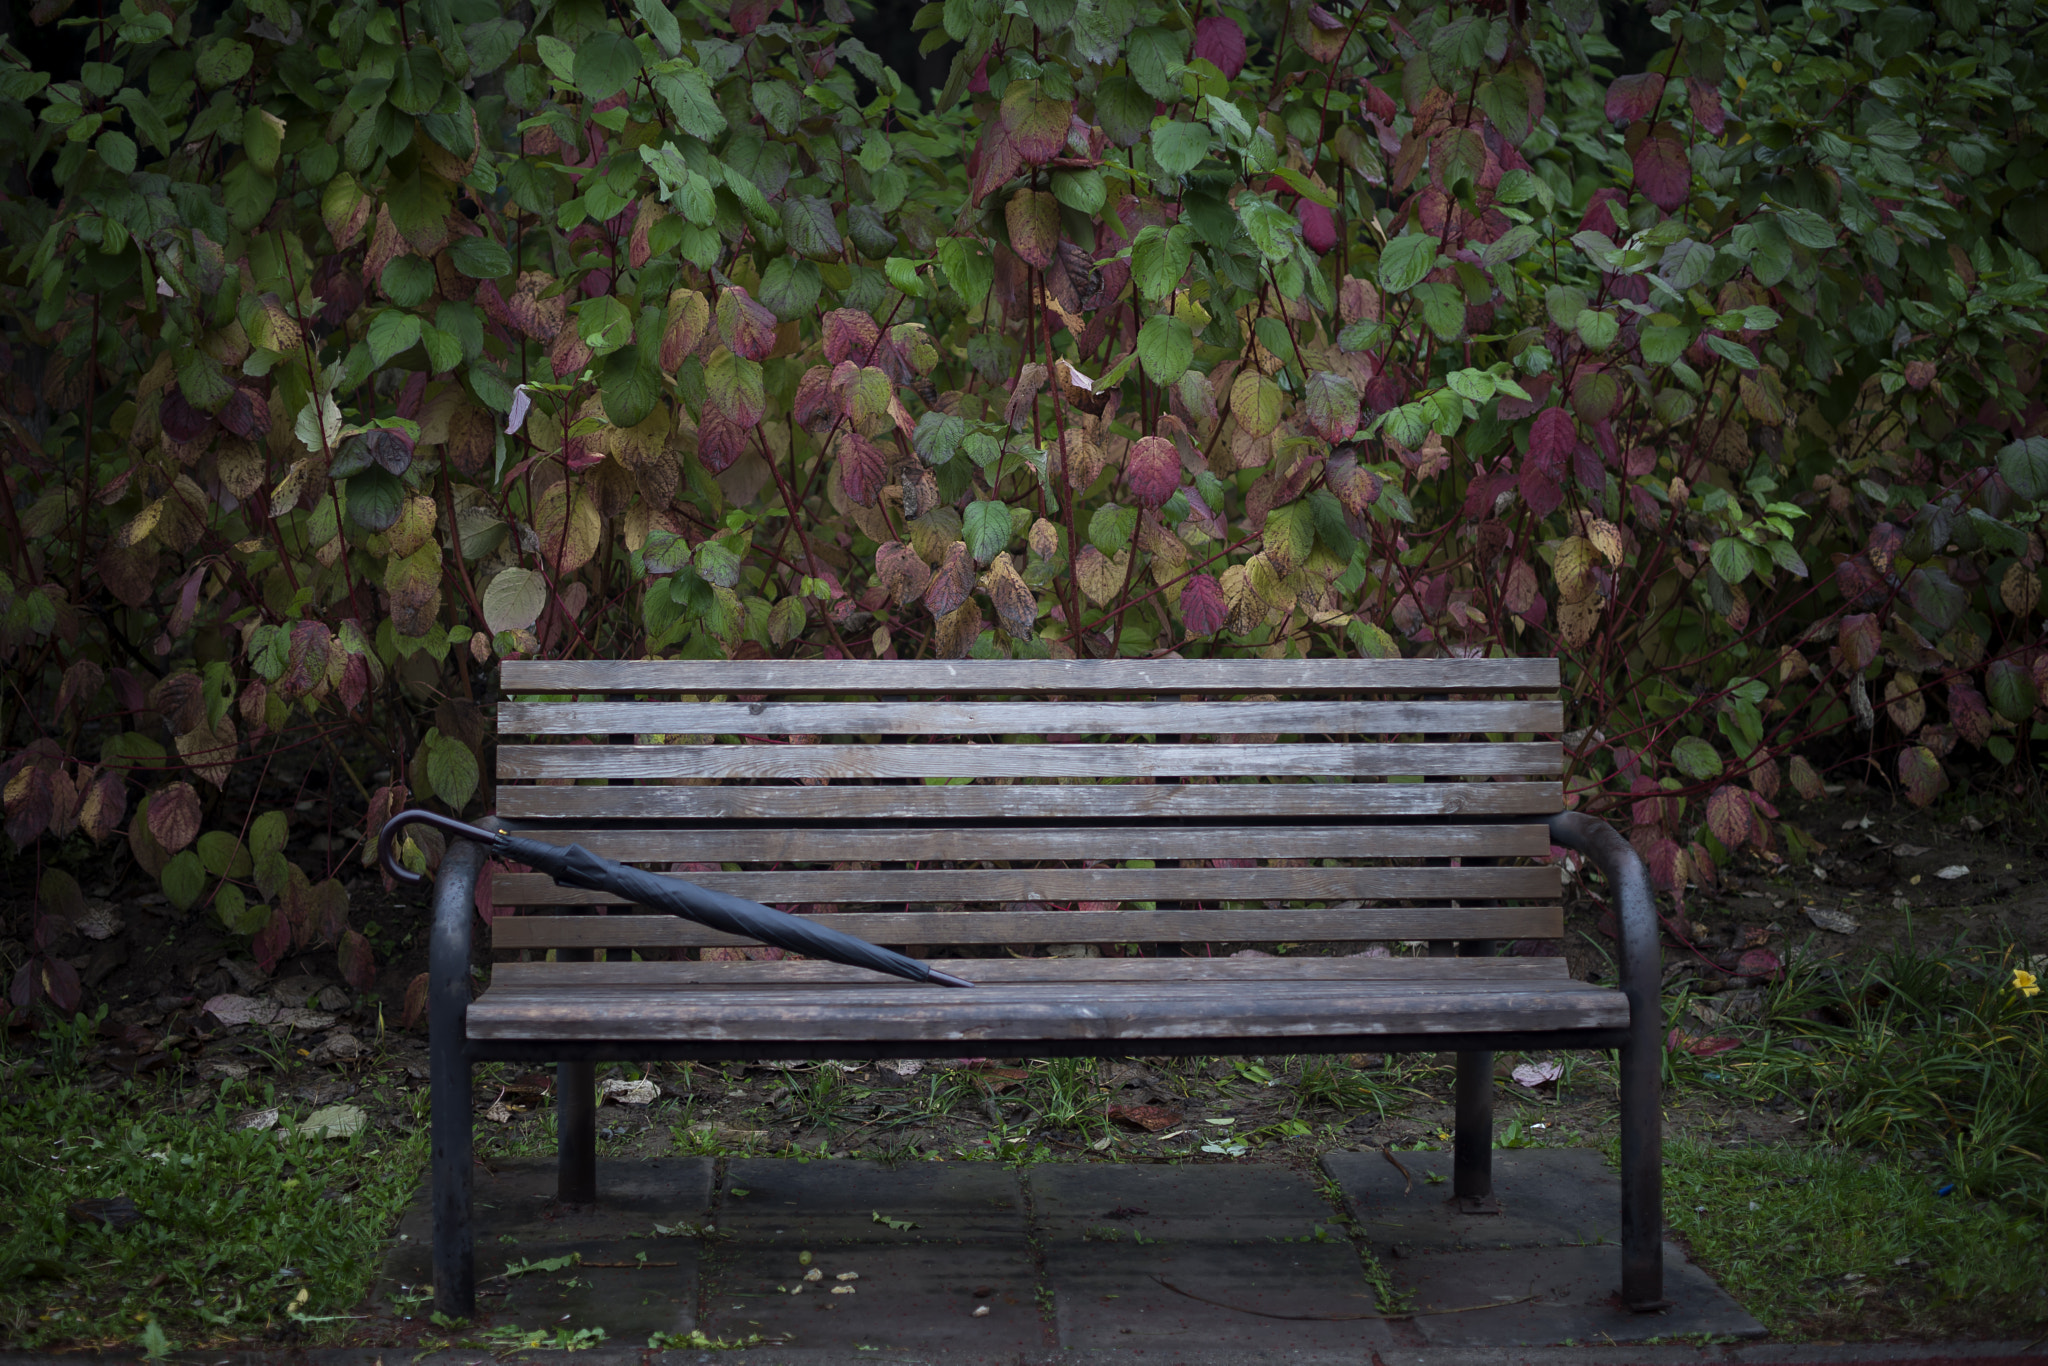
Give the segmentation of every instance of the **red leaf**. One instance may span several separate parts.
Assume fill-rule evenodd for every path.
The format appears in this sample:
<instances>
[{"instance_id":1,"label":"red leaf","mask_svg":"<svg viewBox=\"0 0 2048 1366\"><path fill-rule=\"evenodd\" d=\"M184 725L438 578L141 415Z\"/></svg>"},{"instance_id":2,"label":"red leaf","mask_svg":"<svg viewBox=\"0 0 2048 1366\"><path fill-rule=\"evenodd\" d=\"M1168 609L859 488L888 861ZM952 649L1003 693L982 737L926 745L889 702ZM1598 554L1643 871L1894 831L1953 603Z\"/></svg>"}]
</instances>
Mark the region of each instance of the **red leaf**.
<instances>
[{"instance_id":1,"label":"red leaf","mask_svg":"<svg viewBox=\"0 0 2048 1366\"><path fill-rule=\"evenodd\" d=\"M1875 614L1856 614L1842 617L1838 631L1838 641L1844 660L1850 668L1859 671L1867 667L1877 656L1880 645L1880 628Z\"/></svg>"},{"instance_id":2,"label":"red leaf","mask_svg":"<svg viewBox=\"0 0 2048 1366\"><path fill-rule=\"evenodd\" d=\"M1338 235L1332 214L1328 208L1304 198L1297 202L1295 212L1303 234L1303 240L1310 250L1321 256L1338 246Z\"/></svg>"},{"instance_id":3,"label":"red leaf","mask_svg":"<svg viewBox=\"0 0 2048 1366\"><path fill-rule=\"evenodd\" d=\"M1539 414L1531 426L1528 453L1520 473L1520 487L1524 500L1539 517L1555 510L1562 502L1562 476L1571 453L1578 443L1577 430L1570 413L1561 408L1552 407Z\"/></svg>"},{"instance_id":4,"label":"red leaf","mask_svg":"<svg viewBox=\"0 0 2048 1366\"><path fill-rule=\"evenodd\" d=\"M975 570L972 556L964 542L954 541L946 550L944 559L934 572L924 597L924 604L934 617L942 617L954 611L967 601L975 581Z\"/></svg>"},{"instance_id":5,"label":"red leaf","mask_svg":"<svg viewBox=\"0 0 2048 1366\"><path fill-rule=\"evenodd\" d=\"M1782 960L1774 951L1764 948L1755 948L1744 952L1737 962L1736 971L1743 976L1768 980L1775 979L1783 967Z\"/></svg>"},{"instance_id":6,"label":"red leaf","mask_svg":"<svg viewBox=\"0 0 2048 1366\"><path fill-rule=\"evenodd\" d=\"M31 961L36 992L59 1012L67 1016L76 1013L82 1004L82 986L76 969L66 960L50 957L39 957Z\"/></svg>"},{"instance_id":7,"label":"red leaf","mask_svg":"<svg viewBox=\"0 0 2048 1366\"><path fill-rule=\"evenodd\" d=\"M1914 746L1901 750L1897 763L1899 776L1908 798L1914 805L1924 807L1930 805L1948 785L1948 780L1933 752L1925 746Z\"/></svg>"},{"instance_id":8,"label":"red leaf","mask_svg":"<svg viewBox=\"0 0 2048 1366\"><path fill-rule=\"evenodd\" d=\"M1012 81L1004 93L1000 114L1002 129L1009 143L1024 161L1035 164L1042 163L1058 155L1065 145L1073 111L1071 101L1046 98L1038 81Z\"/></svg>"},{"instance_id":9,"label":"red leaf","mask_svg":"<svg viewBox=\"0 0 2048 1366\"><path fill-rule=\"evenodd\" d=\"M423 971L417 974L407 986L401 1019L403 1026L409 1029L417 1027L426 1016L429 1000L429 974Z\"/></svg>"},{"instance_id":10,"label":"red leaf","mask_svg":"<svg viewBox=\"0 0 2048 1366\"><path fill-rule=\"evenodd\" d=\"M1128 486L1139 501L1150 507L1159 507L1169 500L1181 482L1182 466L1178 449L1171 441L1156 435L1143 438L1134 445L1126 457L1126 478Z\"/></svg>"},{"instance_id":11,"label":"red leaf","mask_svg":"<svg viewBox=\"0 0 2048 1366\"><path fill-rule=\"evenodd\" d=\"M153 795L148 805L147 822L149 831L166 852L176 854L198 836L201 822L201 803L196 791L187 783L181 781L169 785Z\"/></svg>"},{"instance_id":12,"label":"red leaf","mask_svg":"<svg viewBox=\"0 0 2048 1366\"><path fill-rule=\"evenodd\" d=\"M745 451L747 430L726 417L715 408L707 404L698 430L698 452L700 461L708 472L715 475L731 467Z\"/></svg>"},{"instance_id":13,"label":"red leaf","mask_svg":"<svg viewBox=\"0 0 2048 1366\"><path fill-rule=\"evenodd\" d=\"M1726 118L1719 85L1698 77L1687 76L1685 80L1691 112L1696 122L1710 135L1719 136L1725 130Z\"/></svg>"},{"instance_id":14,"label":"red leaf","mask_svg":"<svg viewBox=\"0 0 2048 1366\"><path fill-rule=\"evenodd\" d=\"M842 484L848 496L856 503L865 507L875 506L886 478L887 463L885 455L872 441L856 432L847 432L839 440L839 463Z\"/></svg>"},{"instance_id":15,"label":"red leaf","mask_svg":"<svg viewBox=\"0 0 2048 1366\"><path fill-rule=\"evenodd\" d=\"M1959 736L1973 744L1981 747L1992 733L1992 718L1984 696L1973 686L1960 680L1949 683L1947 699L1951 722Z\"/></svg>"},{"instance_id":16,"label":"red leaf","mask_svg":"<svg viewBox=\"0 0 2048 1366\"><path fill-rule=\"evenodd\" d=\"M1365 518L1368 508L1380 497L1381 479L1375 472L1360 467L1354 454L1343 454L1332 457L1327 463L1325 477L1328 488L1338 499L1348 517L1355 519Z\"/></svg>"},{"instance_id":17,"label":"red leaf","mask_svg":"<svg viewBox=\"0 0 2048 1366\"><path fill-rule=\"evenodd\" d=\"M1579 226L1581 231L1594 231L1616 240L1620 237L1619 223L1614 213L1615 206L1621 206L1625 212L1627 193L1617 187L1608 186L1594 191Z\"/></svg>"},{"instance_id":18,"label":"red leaf","mask_svg":"<svg viewBox=\"0 0 2048 1366\"><path fill-rule=\"evenodd\" d=\"M1229 620L1229 611L1217 580L1209 574L1195 574L1183 587L1180 598L1180 606L1186 628L1191 636L1206 636L1220 630Z\"/></svg>"},{"instance_id":19,"label":"red leaf","mask_svg":"<svg viewBox=\"0 0 2048 1366\"><path fill-rule=\"evenodd\" d=\"M1610 87L1604 111L1608 120L1617 123L1628 123L1648 118L1655 110L1665 89L1666 79L1662 74L1651 72L1619 77Z\"/></svg>"},{"instance_id":20,"label":"red leaf","mask_svg":"<svg viewBox=\"0 0 2048 1366\"><path fill-rule=\"evenodd\" d=\"M1246 63L1247 48L1243 32L1235 21L1226 17L1210 16L1196 22L1192 51L1193 58L1208 61L1218 69L1227 81L1236 79ZM1388 99L1389 111L1385 118L1391 120L1393 113ZM1383 92L1377 92L1382 100L1387 100Z\"/></svg>"},{"instance_id":21,"label":"red leaf","mask_svg":"<svg viewBox=\"0 0 2048 1366\"><path fill-rule=\"evenodd\" d=\"M1163 1105L1124 1105L1112 1104L1107 1109L1107 1117L1113 1122L1135 1131L1156 1133L1180 1123L1182 1118L1181 1113Z\"/></svg>"},{"instance_id":22,"label":"red leaf","mask_svg":"<svg viewBox=\"0 0 2048 1366\"><path fill-rule=\"evenodd\" d=\"M1666 213L1676 212L1686 201L1691 191L1691 169L1685 145L1669 129L1660 129L1657 133L1644 139L1634 152L1633 163L1636 189Z\"/></svg>"},{"instance_id":23,"label":"red leaf","mask_svg":"<svg viewBox=\"0 0 2048 1366\"><path fill-rule=\"evenodd\" d=\"M1726 784L1715 788L1708 798L1706 815L1709 828L1721 844L1732 851L1751 839L1755 833L1752 809L1746 793Z\"/></svg>"},{"instance_id":24,"label":"red leaf","mask_svg":"<svg viewBox=\"0 0 2048 1366\"><path fill-rule=\"evenodd\" d=\"M280 910L274 908L266 926L253 937L251 947L256 960L266 973L273 971L291 947L294 938L291 918Z\"/></svg>"},{"instance_id":25,"label":"red leaf","mask_svg":"<svg viewBox=\"0 0 2048 1366\"><path fill-rule=\"evenodd\" d=\"M320 621L303 620L291 626L287 664L276 685L280 696L288 701L309 695L326 680L332 640L330 629Z\"/></svg>"},{"instance_id":26,"label":"red leaf","mask_svg":"<svg viewBox=\"0 0 2048 1366\"><path fill-rule=\"evenodd\" d=\"M308 899L320 943L330 943L345 940L346 935L354 932L348 928L349 895L346 889L334 878L328 878L310 888Z\"/></svg>"},{"instance_id":27,"label":"red leaf","mask_svg":"<svg viewBox=\"0 0 2048 1366\"><path fill-rule=\"evenodd\" d=\"M774 349L777 320L772 312L752 298L745 289L732 285L721 292L717 305L716 318L722 342L735 354L752 361L764 361Z\"/></svg>"},{"instance_id":28,"label":"red leaf","mask_svg":"<svg viewBox=\"0 0 2048 1366\"><path fill-rule=\"evenodd\" d=\"M1673 1052L1685 1052L1701 1057L1709 1057L1741 1047L1741 1039L1723 1036L1692 1036L1674 1028L1667 1040L1667 1048Z\"/></svg>"},{"instance_id":29,"label":"red leaf","mask_svg":"<svg viewBox=\"0 0 2048 1366\"><path fill-rule=\"evenodd\" d=\"M53 796L51 775L39 766L29 766L19 769L6 783L6 825L8 833L18 847L24 847L43 833L49 824L53 809Z\"/></svg>"},{"instance_id":30,"label":"red leaf","mask_svg":"<svg viewBox=\"0 0 2048 1366\"><path fill-rule=\"evenodd\" d=\"M253 388L238 386L231 394L218 415L220 422L230 431L246 440L255 441L267 438L271 423L267 396Z\"/></svg>"},{"instance_id":31,"label":"red leaf","mask_svg":"<svg viewBox=\"0 0 2048 1366\"><path fill-rule=\"evenodd\" d=\"M374 987L376 972L373 954L368 940L358 932L349 929L342 937L337 953L338 966L344 981L359 992L367 992Z\"/></svg>"},{"instance_id":32,"label":"red leaf","mask_svg":"<svg viewBox=\"0 0 2048 1366\"><path fill-rule=\"evenodd\" d=\"M880 330L874 319L862 311L851 309L839 309L826 314L822 320L823 342L826 359L834 366L843 361L851 360L863 365L880 339Z\"/></svg>"}]
</instances>

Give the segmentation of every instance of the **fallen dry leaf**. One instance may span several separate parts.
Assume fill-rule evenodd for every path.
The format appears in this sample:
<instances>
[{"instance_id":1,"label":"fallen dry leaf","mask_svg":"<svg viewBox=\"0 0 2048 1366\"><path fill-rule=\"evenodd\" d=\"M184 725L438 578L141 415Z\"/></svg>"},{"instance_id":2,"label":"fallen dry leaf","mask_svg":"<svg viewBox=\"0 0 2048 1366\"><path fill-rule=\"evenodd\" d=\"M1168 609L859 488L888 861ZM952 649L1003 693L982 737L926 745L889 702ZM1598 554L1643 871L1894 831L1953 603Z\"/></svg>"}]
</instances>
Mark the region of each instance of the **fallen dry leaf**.
<instances>
[{"instance_id":1,"label":"fallen dry leaf","mask_svg":"<svg viewBox=\"0 0 2048 1366\"><path fill-rule=\"evenodd\" d=\"M1113 1122L1138 1131L1157 1133L1181 1122L1182 1114L1162 1105L1110 1105L1106 1116Z\"/></svg>"}]
</instances>

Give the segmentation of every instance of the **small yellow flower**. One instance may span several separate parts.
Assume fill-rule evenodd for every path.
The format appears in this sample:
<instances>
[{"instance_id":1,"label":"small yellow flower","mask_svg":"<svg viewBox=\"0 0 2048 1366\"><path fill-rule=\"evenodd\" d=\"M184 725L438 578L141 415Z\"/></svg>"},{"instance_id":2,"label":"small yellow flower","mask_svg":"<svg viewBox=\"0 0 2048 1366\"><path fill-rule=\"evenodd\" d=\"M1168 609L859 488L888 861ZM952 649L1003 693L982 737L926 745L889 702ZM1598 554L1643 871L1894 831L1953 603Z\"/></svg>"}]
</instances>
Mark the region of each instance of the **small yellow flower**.
<instances>
[{"instance_id":1,"label":"small yellow flower","mask_svg":"<svg viewBox=\"0 0 2048 1366\"><path fill-rule=\"evenodd\" d=\"M2015 968L2011 985L2025 996L2032 997L2039 994L2041 989L2034 974L2023 969Z\"/></svg>"}]
</instances>

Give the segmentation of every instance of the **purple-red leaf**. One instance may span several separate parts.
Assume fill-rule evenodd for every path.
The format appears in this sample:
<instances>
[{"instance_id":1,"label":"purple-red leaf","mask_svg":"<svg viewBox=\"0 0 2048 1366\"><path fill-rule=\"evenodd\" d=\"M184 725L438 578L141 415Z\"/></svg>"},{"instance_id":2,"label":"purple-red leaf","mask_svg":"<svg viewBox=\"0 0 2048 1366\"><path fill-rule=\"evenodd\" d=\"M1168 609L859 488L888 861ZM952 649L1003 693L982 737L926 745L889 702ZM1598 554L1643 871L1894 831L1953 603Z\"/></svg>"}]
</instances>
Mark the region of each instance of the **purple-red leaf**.
<instances>
[{"instance_id":1,"label":"purple-red leaf","mask_svg":"<svg viewBox=\"0 0 2048 1366\"><path fill-rule=\"evenodd\" d=\"M1617 123L1628 123L1648 118L1655 110L1665 89L1666 79L1662 74L1651 72L1623 76L1614 81L1608 92L1605 109L1607 120Z\"/></svg>"},{"instance_id":2,"label":"purple-red leaf","mask_svg":"<svg viewBox=\"0 0 2048 1366\"><path fill-rule=\"evenodd\" d=\"M1132 446L1125 460L1126 482L1133 495L1146 506L1157 507L1168 501L1181 483L1182 466L1178 449L1171 441L1156 435L1143 438Z\"/></svg>"},{"instance_id":3,"label":"purple-red leaf","mask_svg":"<svg viewBox=\"0 0 2048 1366\"><path fill-rule=\"evenodd\" d=\"M841 482L848 496L858 505L871 507L876 504L885 480L887 463L883 452L863 435L849 432L842 435L839 442L839 457Z\"/></svg>"},{"instance_id":4,"label":"purple-red leaf","mask_svg":"<svg viewBox=\"0 0 2048 1366\"><path fill-rule=\"evenodd\" d=\"M1726 117L1719 85L1695 76L1686 76L1685 81L1690 109L1695 120L1704 131L1714 136L1720 136L1726 127Z\"/></svg>"},{"instance_id":5,"label":"purple-red leaf","mask_svg":"<svg viewBox=\"0 0 2048 1366\"><path fill-rule=\"evenodd\" d=\"M366 992L374 988L376 973L373 952L368 941L360 932L348 930L342 936L337 952L338 966L344 981L359 992Z\"/></svg>"},{"instance_id":6,"label":"purple-red leaf","mask_svg":"<svg viewBox=\"0 0 2048 1366\"><path fill-rule=\"evenodd\" d=\"M1235 21L1226 17L1210 16L1196 22L1192 51L1193 58L1208 61L1218 69L1226 80L1235 80L1246 63L1247 49L1243 32Z\"/></svg>"},{"instance_id":7,"label":"purple-red leaf","mask_svg":"<svg viewBox=\"0 0 2048 1366\"><path fill-rule=\"evenodd\" d=\"M1691 169L1686 147L1671 130L1661 129L1637 146L1633 161L1636 189L1666 213L1674 212L1686 202L1691 188Z\"/></svg>"},{"instance_id":8,"label":"purple-red leaf","mask_svg":"<svg viewBox=\"0 0 2048 1366\"><path fill-rule=\"evenodd\" d=\"M1209 574L1196 574L1187 581L1181 592L1180 606L1186 628L1190 636L1207 636L1223 628L1229 618L1229 610L1217 580Z\"/></svg>"}]
</instances>

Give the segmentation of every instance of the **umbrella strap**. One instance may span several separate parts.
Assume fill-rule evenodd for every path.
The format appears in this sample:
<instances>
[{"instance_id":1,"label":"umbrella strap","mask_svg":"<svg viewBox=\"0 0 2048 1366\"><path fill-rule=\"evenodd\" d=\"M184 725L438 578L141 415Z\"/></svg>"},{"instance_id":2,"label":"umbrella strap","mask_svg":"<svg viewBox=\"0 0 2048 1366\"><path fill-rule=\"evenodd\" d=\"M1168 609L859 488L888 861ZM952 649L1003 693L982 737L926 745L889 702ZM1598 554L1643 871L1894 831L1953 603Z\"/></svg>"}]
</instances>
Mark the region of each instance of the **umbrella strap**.
<instances>
[{"instance_id":1,"label":"umbrella strap","mask_svg":"<svg viewBox=\"0 0 2048 1366\"><path fill-rule=\"evenodd\" d=\"M446 835L492 845L497 852L507 832L484 830L448 816L426 810L408 809L393 816L382 826L378 838L379 859L388 875L401 884L419 886L428 882L428 878L403 867L397 859L397 836L404 827L411 824L426 824L440 830Z\"/></svg>"}]
</instances>

